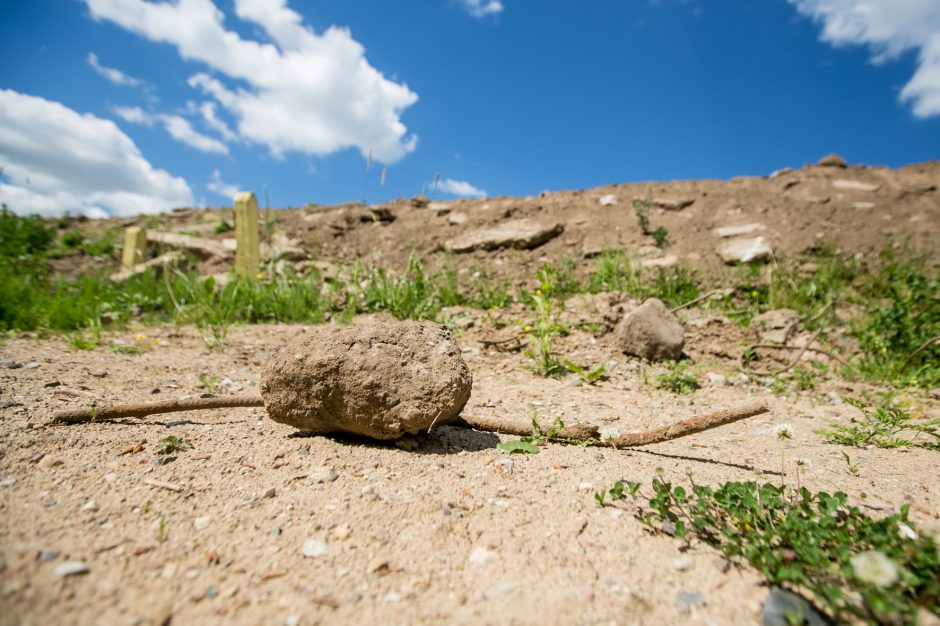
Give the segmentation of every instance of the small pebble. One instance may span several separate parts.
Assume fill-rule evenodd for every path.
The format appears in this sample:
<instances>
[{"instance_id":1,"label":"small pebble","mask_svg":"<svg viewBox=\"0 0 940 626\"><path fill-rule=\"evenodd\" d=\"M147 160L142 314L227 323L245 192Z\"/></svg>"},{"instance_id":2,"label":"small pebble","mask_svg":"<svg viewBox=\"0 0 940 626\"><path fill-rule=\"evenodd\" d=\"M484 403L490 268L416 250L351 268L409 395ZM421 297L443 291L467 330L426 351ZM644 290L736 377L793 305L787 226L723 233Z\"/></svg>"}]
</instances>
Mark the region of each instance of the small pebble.
<instances>
[{"instance_id":1,"label":"small pebble","mask_svg":"<svg viewBox=\"0 0 940 626\"><path fill-rule=\"evenodd\" d=\"M343 524L338 526L334 530L334 535L337 539L341 541L347 539L351 535L351 531L348 525Z\"/></svg>"},{"instance_id":2,"label":"small pebble","mask_svg":"<svg viewBox=\"0 0 940 626\"><path fill-rule=\"evenodd\" d=\"M389 564L387 560L380 557L375 557L368 563L367 568L367 573L372 574L377 573L381 571L387 571L389 568Z\"/></svg>"},{"instance_id":3,"label":"small pebble","mask_svg":"<svg viewBox=\"0 0 940 626\"><path fill-rule=\"evenodd\" d=\"M674 561L672 565L674 570L681 571L685 571L691 568L694 564L693 558L688 556L684 556L679 558Z\"/></svg>"},{"instance_id":4,"label":"small pebble","mask_svg":"<svg viewBox=\"0 0 940 626\"><path fill-rule=\"evenodd\" d=\"M694 608L705 604L705 597L699 592L678 591L676 595L676 602L682 610L687 612Z\"/></svg>"},{"instance_id":5,"label":"small pebble","mask_svg":"<svg viewBox=\"0 0 940 626\"><path fill-rule=\"evenodd\" d=\"M78 561L72 561L58 565L54 571L56 576L61 577L65 577L77 575L83 575L90 572L90 568L86 563Z\"/></svg>"},{"instance_id":6,"label":"small pebble","mask_svg":"<svg viewBox=\"0 0 940 626\"><path fill-rule=\"evenodd\" d=\"M264 492L263 495L264 498L274 498L276 495L276 490L273 486Z\"/></svg>"},{"instance_id":7,"label":"small pebble","mask_svg":"<svg viewBox=\"0 0 940 626\"><path fill-rule=\"evenodd\" d=\"M764 626L788 626L793 623L793 618L797 619L795 623L807 626L827 626L831 623L809 602L800 595L774 586L763 606L762 613L762 621Z\"/></svg>"},{"instance_id":8,"label":"small pebble","mask_svg":"<svg viewBox=\"0 0 940 626\"><path fill-rule=\"evenodd\" d=\"M39 554L38 560L41 562L50 562L55 560L60 556L60 552L56 551L44 551Z\"/></svg>"},{"instance_id":9,"label":"small pebble","mask_svg":"<svg viewBox=\"0 0 940 626\"><path fill-rule=\"evenodd\" d=\"M330 467L323 466L312 470L309 475L312 481L316 483L328 483L337 480L338 474Z\"/></svg>"},{"instance_id":10,"label":"small pebble","mask_svg":"<svg viewBox=\"0 0 940 626\"><path fill-rule=\"evenodd\" d=\"M212 517L208 516L202 516L195 518L194 523L194 528L197 530L202 530L206 529L209 525Z\"/></svg>"},{"instance_id":11,"label":"small pebble","mask_svg":"<svg viewBox=\"0 0 940 626\"><path fill-rule=\"evenodd\" d=\"M304 557L311 558L315 558L323 556L327 553L328 549L326 543L316 538L309 538L304 543L302 547L302 553Z\"/></svg>"},{"instance_id":12,"label":"small pebble","mask_svg":"<svg viewBox=\"0 0 940 626\"><path fill-rule=\"evenodd\" d=\"M300 616L296 615L289 615L284 620L284 626L299 626L301 620Z\"/></svg>"},{"instance_id":13,"label":"small pebble","mask_svg":"<svg viewBox=\"0 0 940 626\"><path fill-rule=\"evenodd\" d=\"M579 483L578 488L581 491L589 491L593 490L593 484L589 482L583 482Z\"/></svg>"},{"instance_id":14,"label":"small pebble","mask_svg":"<svg viewBox=\"0 0 940 626\"><path fill-rule=\"evenodd\" d=\"M90 511L94 512L99 510L99 507L96 501L92 499L90 499L83 505L82 510L85 511Z\"/></svg>"},{"instance_id":15,"label":"small pebble","mask_svg":"<svg viewBox=\"0 0 940 626\"><path fill-rule=\"evenodd\" d=\"M29 370L41 368L40 367L42 366L37 362L31 362L22 367L26 368L24 369L31 369Z\"/></svg>"},{"instance_id":16,"label":"small pebble","mask_svg":"<svg viewBox=\"0 0 940 626\"><path fill-rule=\"evenodd\" d=\"M484 565L490 562L496 556L491 552L483 547L479 547L470 552L469 561L474 564Z\"/></svg>"},{"instance_id":17,"label":"small pebble","mask_svg":"<svg viewBox=\"0 0 940 626\"><path fill-rule=\"evenodd\" d=\"M0 487L10 487L15 485L17 481L16 477L10 476L0 480Z\"/></svg>"},{"instance_id":18,"label":"small pebble","mask_svg":"<svg viewBox=\"0 0 940 626\"><path fill-rule=\"evenodd\" d=\"M162 466L170 463L176 460L178 458L175 456L171 456L164 455L154 458L153 463L158 466Z\"/></svg>"},{"instance_id":19,"label":"small pebble","mask_svg":"<svg viewBox=\"0 0 940 626\"><path fill-rule=\"evenodd\" d=\"M15 360L8 359L0 360L0 365L9 369L18 369L23 367L23 365Z\"/></svg>"},{"instance_id":20,"label":"small pebble","mask_svg":"<svg viewBox=\"0 0 940 626\"><path fill-rule=\"evenodd\" d=\"M43 469L50 469L56 466L62 465L64 463L59 459L51 455L45 455L38 461L38 466Z\"/></svg>"}]
</instances>

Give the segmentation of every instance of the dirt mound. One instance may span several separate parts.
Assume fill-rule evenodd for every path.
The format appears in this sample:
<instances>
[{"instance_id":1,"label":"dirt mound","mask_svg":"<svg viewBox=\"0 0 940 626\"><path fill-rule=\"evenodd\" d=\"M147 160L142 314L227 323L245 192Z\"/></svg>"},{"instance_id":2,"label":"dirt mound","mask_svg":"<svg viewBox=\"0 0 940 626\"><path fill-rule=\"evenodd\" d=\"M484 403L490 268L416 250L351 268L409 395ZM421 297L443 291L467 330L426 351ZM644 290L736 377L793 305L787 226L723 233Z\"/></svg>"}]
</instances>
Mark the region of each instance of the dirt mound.
<instances>
[{"instance_id":1,"label":"dirt mound","mask_svg":"<svg viewBox=\"0 0 940 626\"><path fill-rule=\"evenodd\" d=\"M381 439L393 439L452 422L470 397L471 375L451 334L441 326L427 322L384 321L379 323L349 328L314 327L304 341L286 346L275 353L262 372L261 389L269 416L276 421L313 433L349 433Z\"/></svg>"}]
</instances>

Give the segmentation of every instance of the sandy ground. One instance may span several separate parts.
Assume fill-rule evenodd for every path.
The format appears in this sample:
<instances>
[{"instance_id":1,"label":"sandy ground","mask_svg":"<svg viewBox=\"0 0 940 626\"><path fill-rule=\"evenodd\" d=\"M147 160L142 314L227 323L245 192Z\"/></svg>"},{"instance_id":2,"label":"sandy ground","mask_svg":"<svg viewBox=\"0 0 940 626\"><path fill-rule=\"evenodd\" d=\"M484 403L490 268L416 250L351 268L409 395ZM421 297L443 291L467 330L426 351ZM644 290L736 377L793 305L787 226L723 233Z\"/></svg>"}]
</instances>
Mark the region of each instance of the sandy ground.
<instances>
[{"instance_id":1,"label":"sandy ground","mask_svg":"<svg viewBox=\"0 0 940 626\"><path fill-rule=\"evenodd\" d=\"M139 355L114 355L105 347L89 352L72 350L63 338L8 340L0 346L0 358L19 361L21 369L0 368L0 619L2 624L406 624L756 624L767 591L755 571L726 566L712 549L650 534L633 516L632 507L600 508L593 495L621 478L649 483L660 467L667 480L682 481L690 469L699 483L757 479L847 493L876 517L909 502L914 521L926 528L940 528L940 484L937 480L937 453L925 450L847 450L860 473L852 476L838 448L812 432L828 419L847 421L856 410L838 401L847 385L832 379L811 394L780 396L736 379L732 361L698 354L695 371L724 373L730 382L678 397L643 383L660 371L622 357L604 340L577 331L559 343L559 352L587 362L620 361L609 379L593 387L536 377L524 368L521 354L483 351L480 326L457 335L474 376L473 396L464 413L528 420L533 403L541 423L587 421L629 432L760 397L773 407L769 414L672 442L626 451L549 444L536 455L504 455L495 449L499 436L444 425L419 438L416 450L329 437L302 436L268 419L262 409L236 409L158 416L140 421L48 428L42 425L55 410L84 405L189 397L204 393L198 375L218 376L220 393L257 393L257 377L269 351L304 334L303 326L233 326L224 351L208 352L194 328L146 328L104 337L153 347ZM158 466L155 444L170 434L193 444ZM88 574L62 577L55 568L74 560L88 564ZM774 425L792 423L796 436L782 443L773 436ZM938 401L926 395L912 399L916 406L936 415ZM180 491L164 489L152 481L168 482ZM797 478L795 460L806 463Z\"/></svg>"}]
</instances>

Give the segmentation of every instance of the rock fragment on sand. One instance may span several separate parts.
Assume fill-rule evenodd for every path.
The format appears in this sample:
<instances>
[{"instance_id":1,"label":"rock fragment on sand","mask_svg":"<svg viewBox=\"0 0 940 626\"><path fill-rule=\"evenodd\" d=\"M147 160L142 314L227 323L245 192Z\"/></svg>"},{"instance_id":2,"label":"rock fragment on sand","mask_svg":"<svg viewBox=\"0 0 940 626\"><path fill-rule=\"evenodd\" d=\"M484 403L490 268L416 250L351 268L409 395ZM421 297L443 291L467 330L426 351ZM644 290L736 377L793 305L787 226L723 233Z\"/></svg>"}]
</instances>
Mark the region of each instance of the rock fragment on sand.
<instances>
[{"instance_id":1,"label":"rock fragment on sand","mask_svg":"<svg viewBox=\"0 0 940 626\"><path fill-rule=\"evenodd\" d=\"M848 167L847 161L840 156L834 153L830 153L820 159L817 163L818 166L827 167L845 168Z\"/></svg>"},{"instance_id":2,"label":"rock fragment on sand","mask_svg":"<svg viewBox=\"0 0 940 626\"><path fill-rule=\"evenodd\" d=\"M772 254L772 250L764 237L760 236L753 238L740 238L732 239L724 243L719 247L718 252L721 257L726 264L745 263L749 263L767 260L771 258Z\"/></svg>"},{"instance_id":3,"label":"rock fragment on sand","mask_svg":"<svg viewBox=\"0 0 940 626\"><path fill-rule=\"evenodd\" d=\"M90 572L90 568L87 563L79 561L70 561L57 566L54 571L55 575L59 577L67 577L87 574Z\"/></svg>"},{"instance_id":4,"label":"rock fragment on sand","mask_svg":"<svg viewBox=\"0 0 940 626\"><path fill-rule=\"evenodd\" d=\"M880 185L875 183L868 183L856 180L841 179L837 179L832 181L833 188L841 190L867 192L872 192L877 191L880 187Z\"/></svg>"},{"instance_id":5,"label":"rock fragment on sand","mask_svg":"<svg viewBox=\"0 0 940 626\"><path fill-rule=\"evenodd\" d=\"M748 224L720 227L715 229L714 232L719 238L727 238L753 234L759 231L765 230L765 225L760 223L751 223Z\"/></svg>"},{"instance_id":6,"label":"rock fragment on sand","mask_svg":"<svg viewBox=\"0 0 940 626\"><path fill-rule=\"evenodd\" d=\"M556 237L563 232L563 225L559 223L543 223L525 218L510 221L494 226L471 231L449 241L445 244L446 248L456 253L464 253L476 250L494 250L504 248L529 249L535 248Z\"/></svg>"},{"instance_id":7,"label":"rock fragment on sand","mask_svg":"<svg viewBox=\"0 0 940 626\"><path fill-rule=\"evenodd\" d=\"M681 356L684 343L684 330L680 322L661 300L651 298L635 309L626 314L617 327L618 345L622 352L651 361L678 360Z\"/></svg>"},{"instance_id":8,"label":"rock fragment on sand","mask_svg":"<svg viewBox=\"0 0 940 626\"><path fill-rule=\"evenodd\" d=\"M308 330L303 341L283 347L272 355L262 372L260 386L267 413L273 420L312 433L347 433L385 440L390 440L450 422L457 418L470 396L472 378L459 347L448 330L433 322L389 321L344 328L318 327Z\"/></svg>"}]
</instances>

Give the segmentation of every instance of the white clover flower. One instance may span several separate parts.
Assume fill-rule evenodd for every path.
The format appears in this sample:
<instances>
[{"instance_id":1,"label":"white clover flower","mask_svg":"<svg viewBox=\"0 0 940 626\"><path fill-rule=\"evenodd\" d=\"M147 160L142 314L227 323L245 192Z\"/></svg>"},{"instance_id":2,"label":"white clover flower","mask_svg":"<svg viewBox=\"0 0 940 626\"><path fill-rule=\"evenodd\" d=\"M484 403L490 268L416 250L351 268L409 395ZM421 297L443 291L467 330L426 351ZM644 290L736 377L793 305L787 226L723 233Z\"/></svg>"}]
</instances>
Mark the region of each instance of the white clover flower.
<instances>
[{"instance_id":1,"label":"white clover flower","mask_svg":"<svg viewBox=\"0 0 940 626\"><path fill-rule=\"evenodd\" d=\"M782 423L775 426L773 431L775 436L779 439L792 439L794 434L794 429L790 423Z\"/></svg>"},{"instance_id":2,"label":"white clover flower","mask_svg":"<svg viewBox=\"0 0 940 626\"><path fill-rule=\"evenodd\" d=\"M916 541L918 537L917 533L909 526L903 523L898 522L898 527L899 533L903 538Z\"/></svg>"},{"instance_id":3,"label":"white clover flower","mask_svg":"<svg viewBox=\"0 0 940 626\"><path fill-rule=\"evenodd\" d=\"M882 553L877 551L868 551L852 556L850 562L858 579L881 588L886 588L897 582L899 575L897 567L892 560Z\"/></svg>"},{"instance_id":4,"label":"white clover flower","mask_svg":"<svg viewBox=\"0 0 940 626\"><path fill-rule=\"evenodd\" d=\"M620 436L620 431L615 427L606 427L599 430L599 435L601 440L604 441L616 438Z\"/></svg>"}]
</instances>

